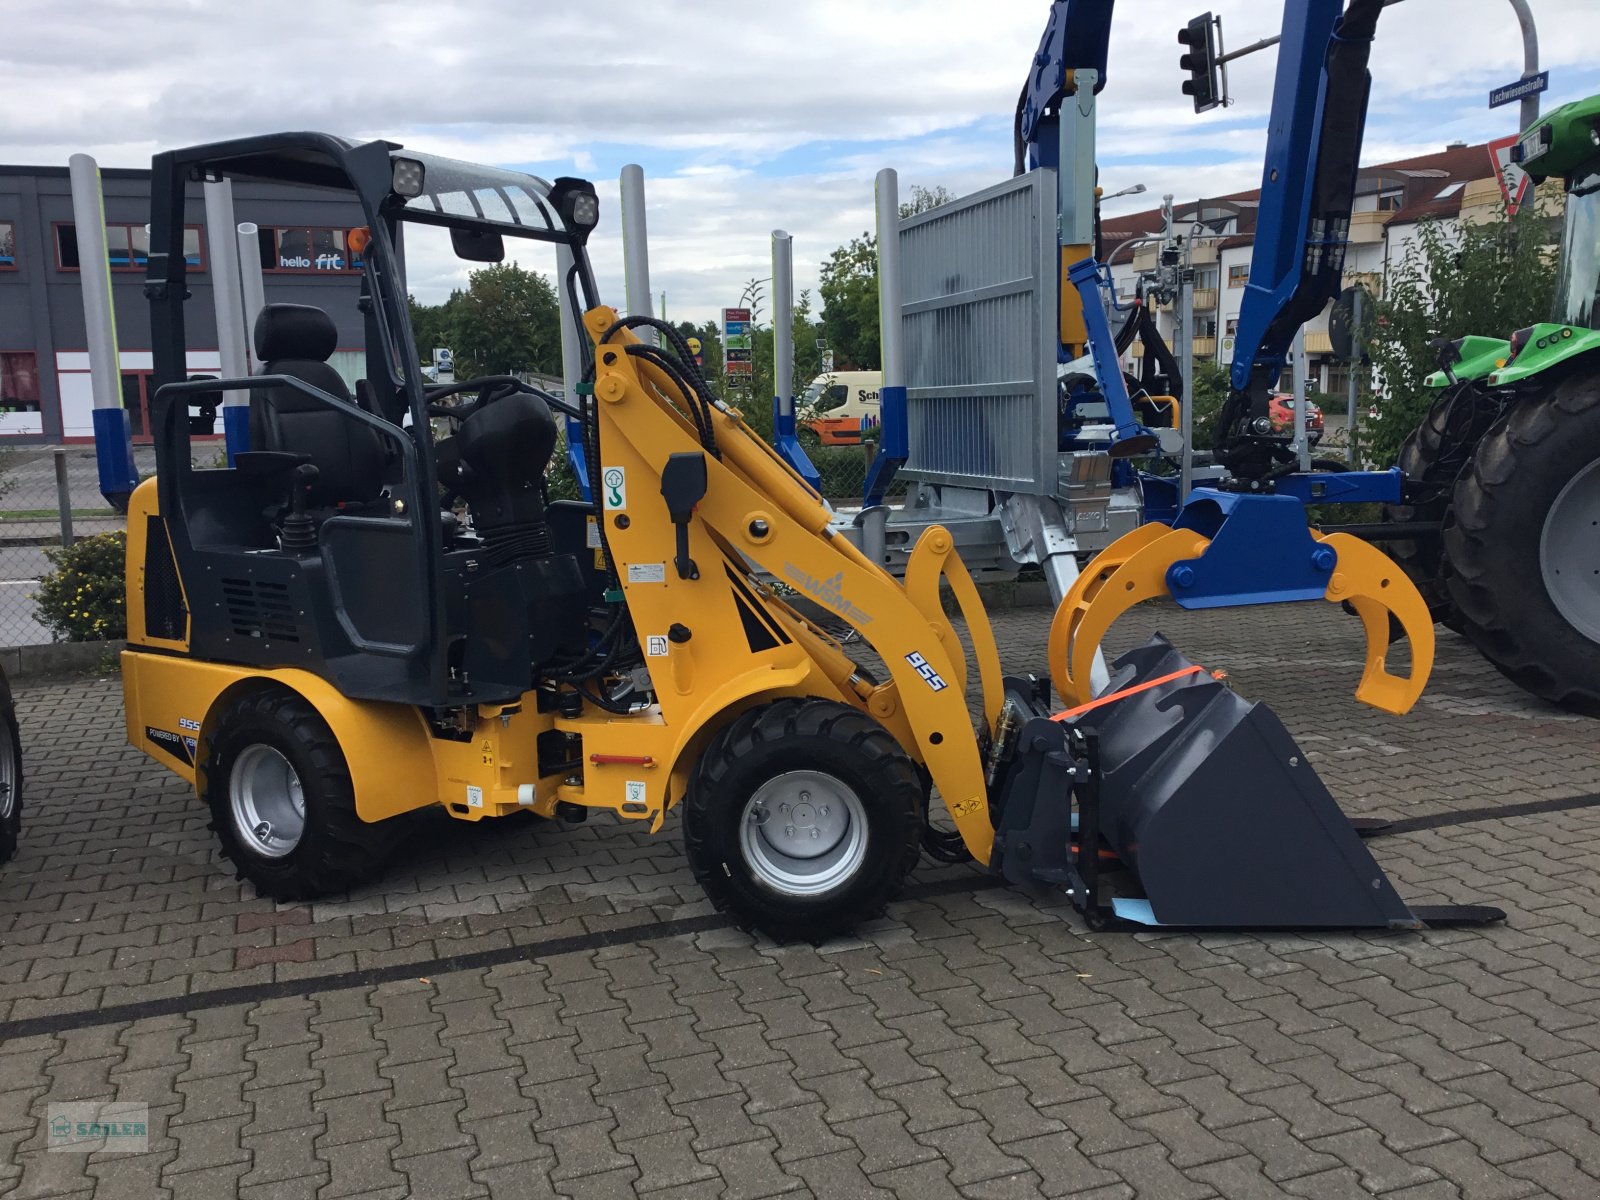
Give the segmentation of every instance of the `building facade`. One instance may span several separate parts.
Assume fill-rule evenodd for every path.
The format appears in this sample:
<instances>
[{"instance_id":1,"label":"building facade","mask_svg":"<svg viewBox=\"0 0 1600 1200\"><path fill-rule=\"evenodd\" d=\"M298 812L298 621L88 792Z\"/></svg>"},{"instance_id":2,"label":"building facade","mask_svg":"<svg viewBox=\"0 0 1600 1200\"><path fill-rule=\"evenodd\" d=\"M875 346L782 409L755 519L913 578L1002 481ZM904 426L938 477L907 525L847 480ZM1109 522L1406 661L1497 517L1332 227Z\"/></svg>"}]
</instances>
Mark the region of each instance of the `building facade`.
<instances>
[{"instance_id":1,"label":"building facade","mask_svg":"<svg viewBox=\"0 0 1600 1200\"><path fill-rule=\"evenodd\" d=\"M1390 270L1403 260L1424 219L1454 223L1495 219L1503 200L1488 144L1454 144L1436 153L1363 168L1357 179L1344 272L1344 286L1359 284L1374 295L1381 295ZM1193 237L1192 258L1195 269L1193 351L1194 360L1232 364L1233 342L1253 254L1259 190L1250 191L1175 205L1174 214L1180 225L1200 225ZM1155 245L1132 245L1136 239L1161 232L1162 216L1158 209L1104 220L1104 246L1120 296L1131 298L1139 272L1155 266ZM1332 355L1326 310L1304 327L1308 390L1343 395L1348 383L1348 364ZM1157 318L1164 336L1172 337L1172 315L1164 309Z\"/></svg>"},{"instance_id":2,"label":"building facade","mask_svg":"<svg viewBox=\"0 0 1600 1200\"><path fill-rule=\"evenodd\" d=\"M67 168L0 166L0 444L19 444L93 440L92 405L80 259ZM236 221L257 223L255 250L260 257L266 301L314 304L328 311L340 328L339 351L330 362L351 382L360 370L363 340L356 303L362 263L349 249L349 231L365 222L358 204L342 194L321 189L236 181L233 190ZM149 441L152 361L149 314L143 286L148 247L150 172L142 170L106 168L101 173L123 399L136 441ZM185 252L192 301L185 306L190 373L215 375L219 369L208 234L200 185L191 183L186 206Z\"/></svg>"}]
</instances>

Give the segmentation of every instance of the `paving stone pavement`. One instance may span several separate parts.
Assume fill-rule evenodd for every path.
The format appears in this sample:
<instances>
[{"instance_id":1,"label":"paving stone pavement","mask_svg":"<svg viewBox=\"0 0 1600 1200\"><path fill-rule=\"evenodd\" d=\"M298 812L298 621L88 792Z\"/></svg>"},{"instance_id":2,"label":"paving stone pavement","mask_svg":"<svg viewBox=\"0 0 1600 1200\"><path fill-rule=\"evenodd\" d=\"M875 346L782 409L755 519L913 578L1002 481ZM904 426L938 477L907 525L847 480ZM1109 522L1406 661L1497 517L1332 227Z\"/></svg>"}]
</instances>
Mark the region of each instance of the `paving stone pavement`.
<instances>
[{"instance_id":1,"label":"paving stone pavement","mask_svg":"<svg viewBox=\"0 0 1600 1200\"><path fill-rule=\"evenodd\" d=\"M674 821L656 838L614 825L431 823L410 841L382 884L327 903L275 907L222 869L201 811L167 773L125 746L116 682L77 679L19 688L28 777L23 848L0 875L0 1195L11 1197L689 1197L1301 1197L1494 1198L1600 1196L1600 807L1537 805L1600 791L1600 726L1525 698L1443 630L1434 680L1416 713L1396 719L1355 704L1360 632L1329 605L1193 615L1158 608L1126 617L1112 641L1126 646L1157 627L1280 713L1348 812L1422 819L1372 847L1404 896L1419 903L1483 900L1508 909L1503 926L1397 934L1090 934L1073 914L989 885L972 867L923 867L887 915L847 942L783 948L738 932L707 908L684 863ZM47 1151L47 1104L88 1099L148 1104L148 1150L139 1154ZM1048 613L1020 608L995 618L1008 670L1040 666Z\"/></svg>"}]
</instances>

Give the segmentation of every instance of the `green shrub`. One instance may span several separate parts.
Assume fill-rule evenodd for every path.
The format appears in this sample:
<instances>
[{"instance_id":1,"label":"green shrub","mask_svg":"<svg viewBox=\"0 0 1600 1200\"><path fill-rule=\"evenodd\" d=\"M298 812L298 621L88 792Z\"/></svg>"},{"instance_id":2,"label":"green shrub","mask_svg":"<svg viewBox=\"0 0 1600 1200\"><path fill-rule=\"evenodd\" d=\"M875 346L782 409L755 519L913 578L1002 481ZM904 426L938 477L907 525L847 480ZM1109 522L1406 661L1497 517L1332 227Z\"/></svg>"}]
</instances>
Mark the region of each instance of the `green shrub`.
<instances>
[{"instance_id":1,"label":"green shrub","mask_svg":"<svg viewBox=\"0 0 1600 1200\"><path fill-rule=\"evenodd\" d=\"M53 568L41 581L35 596L39 620L51 630L56 640L83 641L119 640L126 637L125 585L126 533L120 532L101 533L78 541L69 547L48 548L44 551Z\"/></svg>"}]
</instances>

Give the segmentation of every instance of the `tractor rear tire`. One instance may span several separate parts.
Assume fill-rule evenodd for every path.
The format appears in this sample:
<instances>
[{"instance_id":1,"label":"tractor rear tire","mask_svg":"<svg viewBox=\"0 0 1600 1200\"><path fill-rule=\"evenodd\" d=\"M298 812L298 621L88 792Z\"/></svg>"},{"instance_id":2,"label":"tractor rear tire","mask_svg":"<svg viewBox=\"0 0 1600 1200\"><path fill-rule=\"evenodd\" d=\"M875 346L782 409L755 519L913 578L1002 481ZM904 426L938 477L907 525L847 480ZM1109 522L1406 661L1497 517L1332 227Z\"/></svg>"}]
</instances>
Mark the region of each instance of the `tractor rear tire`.
<instances>
[{"instance_id":1,"label":"tractor rear tire","mask_svg":"<svg viewBox=\"0 0 1600 1200\"><path fill-rule=\"evenodd\" d=\"M1443 522L1448 512L1454 487L1497 411L1473 381L1448 387L1436 400L1419 426L1403 441L1397 462L1410 484L1424 493L1409 504L1384 505L1384 520L1392 522ZM1414 539L1387 541L1385 551L1402 566L1426 602L1433 620L1460 631L1460 623L1445 582L1447 567L1440 537Z\"/></svg>"},{"instance_id":2,"label":"tractor rear tire","mask_svg":"<svg viewBox=\"0 0 1600 1200\"><path fill-rule=\"evenodd\" d=\"M21 823L23 775L19 733L14 703L7 681L0 674L0 865L12 859L18 845Z\"/></svg>"},{"instance_id":3,"label":"tractor rear tire","mask_svg":"<svg viewBox=\"0 0 1600 1200\"><path fill-rule=\"evenodd\" d=\"M881 913L918 860L923 823L924 790L916 767L891 734L865 713L831 700L788 698L745 711L721 732L701 756L684 804L685 844L696 879L719 910L730 912L742 927L762 932L777 941L804 940L816 942L847 933Z\"/></svg>"},{"instance_id":4,"label":"tractor rear tire","mask_svg":"<svg viewBox=\"0 0 1600 1200\"><path fill-rule=\"evenodd\" d=\"M365 823L357 815L352 781L344 755L330 727L307 701L284 690L263 690L244 695L229 706L216 721L205 766L205 794L222 853L262 896L278 901L299 901L344 892L377 878L397 838L393 823Z\"/></svg>"},{"instance_id":5,"label":"tractor rear tire","mask_svg":"<svg viewBox=\"0 0 1600 1200\"><path fill-rule=\"evenodd\" d=\"M1600 517L1592 494L1586 504L1573 506L1569 485L1600 486L1600 375L1570 374L1541 396L1522 400L1484 436L1468 472L1457 483L1443 538L1449 595L1462 620L1463 630L1495 667L1525 690L1554 703L1600 716L1600 580ZM1553 567L1565 567L1566 577L1547 573L1545 543L1560 512L1569 520L1581 518L1584 530L1566 530L1566 544L1580 547ZM1579 624L1568 618L1550 590L1556 587Z\"/></svg>"}]
</instances>

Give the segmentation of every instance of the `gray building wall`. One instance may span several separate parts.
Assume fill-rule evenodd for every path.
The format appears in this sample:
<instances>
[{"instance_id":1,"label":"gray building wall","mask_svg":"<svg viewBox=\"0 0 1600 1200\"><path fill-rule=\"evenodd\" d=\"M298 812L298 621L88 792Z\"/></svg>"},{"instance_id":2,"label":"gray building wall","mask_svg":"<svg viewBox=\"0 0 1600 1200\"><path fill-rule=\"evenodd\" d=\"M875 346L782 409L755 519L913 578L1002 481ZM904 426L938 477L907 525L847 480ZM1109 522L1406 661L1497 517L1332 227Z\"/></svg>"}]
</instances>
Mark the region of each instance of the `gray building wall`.
<instances>
[{"instance_id":1,"label":"gray building wall","mask_svg":"<svg viewBox=\"0 0 1600 1200\"><path fill-rule=\"evenodd\" d=\"M67 168L0 166L0 221L11 221L16 227L16 269L0 269L0 351L34 352L38 370L43 436L5 436L6 444L61 440L62 428L57 353L86 350L87 343L79 273L58 266L55 225L74 222ZM236 181L233 187L236 220L265 226L351 228L365 222L355 200L321 189ZM340 350L361 351L364 335L358 307L359 275L351 273L268 272L263 275L266 301L317 305L328 312L338 326ZM149 310L143 294L144 272L114 270L110 276L120 352L151 350ZM143 226L150 222L148 171L104 167L101 172L106 222ZM216 351L217 341L209 260L199 269L189 267L185 315L188 350ZM200 226L202 255L208 254L201 185L193 183L186 198L186 224Z\"/></svg>"}]
</instances>

